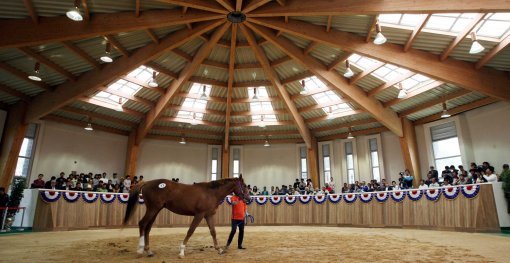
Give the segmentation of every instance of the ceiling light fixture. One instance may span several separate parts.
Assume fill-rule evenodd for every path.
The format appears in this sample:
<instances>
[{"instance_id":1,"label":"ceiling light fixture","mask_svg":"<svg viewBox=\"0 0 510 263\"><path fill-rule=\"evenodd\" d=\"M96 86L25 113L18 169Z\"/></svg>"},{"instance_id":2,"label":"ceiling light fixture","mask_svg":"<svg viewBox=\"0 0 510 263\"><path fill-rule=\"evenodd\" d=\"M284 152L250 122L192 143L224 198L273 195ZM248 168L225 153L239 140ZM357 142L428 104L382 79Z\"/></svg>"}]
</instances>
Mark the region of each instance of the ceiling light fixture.
<instances>
[{"instance_id":1,"label":"ceiling light fixture","mask_svg":"<svg viewBox=\"0 0 510 263\"><path fill-rule=\"evenodd\" d=\"M485 48L478 42L476 32L472 31L471 34L472 44L470 49L469 54L476 54L482 52Z\"/></svg>"},{"instance_id":2,"label":"ceiling light fixture","mask_svg":"<svg viewBox=\"0 0 510 263\"><path fill-rule=\"evenodd\" d=\"M193 113L192 118L191 125L197 125L198 124L196 118L196 113Z\"/></svg>"},{"instance_id":3,"label":"ceiling light fixture","mask_svg":"<svg viewBox=\"0 0 510 263\"><path fill-rule=\"evenodd\" d=\"M71 9L66 12L66 16L70 19L74 21L83 21L83 17L80 11L79 6L79 0L75 0L74 4L74 8Z\"/></svg>"},{"instance_id":4,"label":"ceiling light fixture","mask_svg":"<svg viewBox=\"0 0 510 263\"><path fill-rule=\"evenodd\" d=\"M441 118L447 118L451 116L448 112L446 102L443 102L442 105L443 109L442 111Z\"/></svg>"},{"instance_id":5,"label":"ceiling light fixture","mask_svg":"<svg viewBox=\"0 0 510 263\"><path fill-rule=\"evenodd\" d=\"M203 85L203 90L201 94L200 99L204 100L207 99L206 89L206 85Z\"/></svg>"},{"instance_id":6,"label":"ceiling light fixture","mask_svg":"<svg viewBox=\"0 0 510 263\"><path fill-rule=\"evenodd\" d=\"M402 83L398 83L399 91L397 98L399 99L403 99L407 97L407 93L404 88L403 89Z\"/></svg>"},{"instance_id":7,"label":"ceiling light fixture","mask_svg":"<svg viewBox=\"0 0 510 263\"><path fill-rule=\"evenodd\" d=\"M203 74L204 72L204 76L207 76L208 74L208 70L209 69L205 68Z\"/></svg>"},{"instance_id":8,"label":"ceiling light fixture","mask_svg":"<svg viewBox=\"0 0 510 263\"><path fill-rule=\"evenodd\" d=\"M122 102L122 98L120 97L119 96L119 100L118 104L115 105L114 110L116 111L123 112Z\"/></svg>"},{"instance_id":9,"label":"ceiling light fixture","mask_svg":"<svg viewBox=\"0 0 510 263\"><path fill-rule=\"evenodd\" d=\"M266 138L264 143L264 147L270 147L271 146L267 137Z\"/></svg>"},{"instance_id":10,"label":"ceiling light fixture","mask_svg":"<svg viewBox=\"0 0 510 263\"><path fill-rule=\"evenodd\" d=\"M184 134L183 135L182 133L181 138L179 142L179 144L185 145L186 144L186 140Z\"/></svg>"},{"instance_id":11,"label":"ceiling light fixture","mask_svg":"<svg viewBox=\"0 0 510 263\"><path fill-rule=\"evenodd\" d=\"M114 61L113 60L110 55L111 51L111 46L109 42L107 42L105 48L105 53L104 55L100 57L100 60L106 63L110 63Z\"/></svg>"},{"instance_id":12,"label":"ceiling light fixture","mask_svg":"<svg viewBox=\"0 0 510 263\"><path fill-rule=\"evenodd\" d=\"M149 81L148 83L149 87L155 88L159 86L159 85L156 80L156 76L157 72L155 71L153 71L152 77Z\"/></svg>"},{"instance_id":13,"label":"ceiling light fixture","mask_svg":"<svg viewBox=\"0 0 510 263\"><path fill-rule=\"evenodd\" d=\"M88 122L85 128L84 126L84 129L88 131L93 131L93 128L91 123L91 119L92 118L88 117Z\"/></svg>"},{"instance_id":14,"label":"ceiling light fixture","mask_svg":"<svg viewBox=\"0 0 510 263\"><path fill-rule=\"evenodd\" d=\"M254 87L253 92L254 93L252 99L254 101L258 101L257 92L257 88L255 88Z\"/></svg>"},{"instance_id":15,"label":"ceiling light fixture","mask_svg":"<svg viewBox=\"0 0 510 263\"><path fill-rule=\"evenodd\" d=\"M260 118L261 119L259 125L258 126L262 128L266 127L266 124L264 122L264 115L261 115Z\"/></svg>"},{"instance_id":16,"label":"ceiling light fixture","mask_svg":"<svg viewBox=\"0 0 510 263\"><path fill-rule=\"evenodd\" d=\"M301 84L302 88L300 92L299 91L300 95L307 95L308 93L307 88L306 90L305 80L301 80Z\"/></svg>"},{"instance_id":17,"label":"ceiling light fixture","mask_svg":"<svg viewBox=\"0 0 510 263\"><path fill-rule=\"evenodd\" d=\"M347 139L354 139L354 137L351 130L351 127L349 127L349 131L348 134Z\"/></svg>"},{"instance_id":18,"label":"ceiling light fixture","mask_svg":"<svg viewBox=\"0 0 510 263\"><path fill-rule=\"evenodd\" d=\"M377 45L381 45L385 43L387 41L386 37L382 34L381 30L381 26L380 26L379 22L377 22L376 27L376 31L377 33L375 38L373 42L373 43Z\"/></svg>"},{"instance_id":19,"label":"ceiling light fixture","mask_svg":"<svg viewBox=\"0 0 510 263\"><path fill-rule=\"evenodd\" d=\"M334 117L333 111L331 106L328 107L327 115L327 119L333 119Z\"/></svg>"},{"instance_id":20,"label":"ceiling light fixture","mask_svg":"<svg viewBox=\"0 0 510 263\"><path fill-rule=\"evenodd\" d=\"M346 60L346 70L344 74L343 75L344 77L349 78L353 76L354 74L355 73L351 70L350 65L350 64L349 60Z\"/></svg>"},{"instance_id":21,"label":"ceiling light fixture","mask_svg":"<svg viewBox=\"0 0 510 263\"><path fill-rule=\"evenodd\" d=\"M39 74L40 70L40 63L38 62L36 62L34 66L34 72L33 74L28 76L29 79L34 81L38 81L38 82L42 81L42 79Z\"/></svg>"}]
</instances>

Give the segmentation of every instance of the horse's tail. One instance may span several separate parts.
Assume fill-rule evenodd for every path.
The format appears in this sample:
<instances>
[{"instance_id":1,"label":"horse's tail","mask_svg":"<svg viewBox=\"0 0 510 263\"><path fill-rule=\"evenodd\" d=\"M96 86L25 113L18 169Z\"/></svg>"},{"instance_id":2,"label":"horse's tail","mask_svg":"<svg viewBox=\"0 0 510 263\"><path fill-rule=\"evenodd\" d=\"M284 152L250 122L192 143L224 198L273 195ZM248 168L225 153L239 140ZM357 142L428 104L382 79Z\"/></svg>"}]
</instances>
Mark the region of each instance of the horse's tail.
<instances>
[{"instance_id":1,"label":"horse's tail","mask_svg":"<svg viewBox=\"0 0 510 263\"><path fill-rule=\"evenodd\" d=\"M144 184L142 182L141 184L134 185L136 186L130 191L129 199L128 199L126 211L125 216L123 221L123 225L125 226L132 215L134 210L134 206L135 206L139 198L139 195L141 191Z\"/></svg>"}]
</instances>

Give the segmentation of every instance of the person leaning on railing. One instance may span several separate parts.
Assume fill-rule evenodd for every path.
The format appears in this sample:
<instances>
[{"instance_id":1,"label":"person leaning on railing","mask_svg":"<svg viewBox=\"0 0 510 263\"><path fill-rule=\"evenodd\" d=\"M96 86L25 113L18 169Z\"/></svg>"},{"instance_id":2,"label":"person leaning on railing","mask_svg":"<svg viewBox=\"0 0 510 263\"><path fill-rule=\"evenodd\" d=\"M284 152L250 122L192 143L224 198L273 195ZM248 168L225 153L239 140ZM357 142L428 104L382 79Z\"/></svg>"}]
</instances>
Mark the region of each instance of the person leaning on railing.
<instances>
[{"instance_id":1,"label":"person leaning on railing","mask_svg":"<svg viewBox=\"0 0 510 263\"><path fill-rule=\"evenodd\" d=\"M510 213L510 171L508 163L503 165L503 170L500 175L500 180L501 180L503 184L503 188L505 196L505 197L507 200L507 212Z\"/></svg>"}]
</instances>

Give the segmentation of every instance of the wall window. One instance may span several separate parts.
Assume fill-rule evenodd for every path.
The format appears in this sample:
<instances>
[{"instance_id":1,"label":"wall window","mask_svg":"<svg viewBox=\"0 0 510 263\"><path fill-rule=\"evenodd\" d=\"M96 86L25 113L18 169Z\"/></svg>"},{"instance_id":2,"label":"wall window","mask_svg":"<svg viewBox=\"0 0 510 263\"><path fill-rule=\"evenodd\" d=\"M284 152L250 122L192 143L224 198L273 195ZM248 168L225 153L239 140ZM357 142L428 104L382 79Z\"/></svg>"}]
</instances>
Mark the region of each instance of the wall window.
<instances>
[{"instance_id":1,"label":"wall window","mask_svg":"<svg viewBox=\"0 0 510 263\"><path fill-rule=\"evenodd\" d=\"M353 184L355 181L354 159L353 148L353 143L349 141L350 142L345 142L344 146L345 146L346 165L348 178L348 182L349 184Z\"/></svg>"},{"instance_id":2,"label":"wall window","mask_svg":"<svg viewBox=\"0 0 510 263\"><path fill-rule=\"evenodd\" d=\"M324 144L322 145L323 167L323 174L324 182L326 183L330 183L331 179L331 162L330 145L328 144Z\"/></svg>"},{"instance_id":3,"label":"wall window","mask_svg":"<svg viewBox=\"0 0 510 263\"><path fill-rule=\"evenodd\" d=\"M241 149L239 148L234 148L232 149L233 154L232 169L232 175L234 178L238 178L241 172Z\"/></svg>"},{"instance_id":4,"label":"wall window","mask_svg":"<svg viewBox=\"0 0 510 263\"><path fill-rule=\"evenodd\" d=\"M30 170L33 160L34 152L35 140L37 129L37 124L30 124L27 128L25 136L23 140L18 159L15 172L15 176L19 176L28 177L30 172Z\"/></svg>"},{"instance_id":5,"label":"wall window","mask_svg":"<svg viewBox=\"0 0 510 263\"><path fill-rule=\"evenodd\" d=\"M373 139L369 139L370 162L372 170L372 177L373 179L378 181L378 183L381 179L380 174L380 167L379 160L378 147L377 138L371 138Z\"/></svg>"},{"instance_id":6,"label":"wall window","mask_svg":"<svg viewBox=\"0 0 510 263\"><path fill-rule=\"evenodd\" d=\"M211 149L211 180L216 180L218 179L219 165L218 166L219 158L219 149L216 147L212 148Z\"/></svg>"},{"instance_id":7,"label":"wall window","mask_svg":"<svg viewBox=\"0 0 510 263\"><path fill-rule=\"evenodd\" d=\"M300 170L301 178L305 180L307 180L308 176L307 161L307 150L306 146L301 146L300 148L299 146L300 160Z\"/></svg>"},{"instance_id":8,"label":"wall window","mask_svg":"<svg viewBox=\"0 0 510 263\"><path fill-rule=\"evenodd\" d=\"M455 122L451 121L430 128L431 135L434 160L436 167L440 170L446 166L454 165L457 166L462 164L462 161L459 143Z\"/></svg>"}]
</instances>

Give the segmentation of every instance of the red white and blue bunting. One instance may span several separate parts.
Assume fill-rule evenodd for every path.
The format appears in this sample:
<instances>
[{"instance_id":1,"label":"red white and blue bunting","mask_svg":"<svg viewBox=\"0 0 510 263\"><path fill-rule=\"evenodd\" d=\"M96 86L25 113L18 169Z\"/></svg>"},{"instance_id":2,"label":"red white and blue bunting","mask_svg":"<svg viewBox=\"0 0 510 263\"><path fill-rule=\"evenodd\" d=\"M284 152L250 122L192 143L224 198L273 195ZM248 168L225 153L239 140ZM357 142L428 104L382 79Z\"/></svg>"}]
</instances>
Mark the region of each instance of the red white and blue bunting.
<instances>
[{"instance_id":1,"label":"red white and blue bunting","mask_svg":"<svg viewBox=\"0 0 510 263\"><path fill-rule=\"evenodd\" d=\"M93 203L98 199L99 195L96 193L84 193L82 196L83 200L88 203Z\"/></svg>"},{"instance_id":2,"label":"red white and blue bunting","mask_svg":"<svg viewBox=\"0 0 510 263\"><path fill-rule=\"evenodd\" d=\"M450 186L451 187L447 187L443 190L443 194L447 199L451 200L455 199L459 194L459 190L458 187L454 187Z\"/></svg>"},{"instance_id":3,"label":"red white and blue bunting","mask_svg":"<svg viewBox=\"0 0 510 263\"><path fill-rule=\"evenodd\" d=\"M461 188L461 190L462 194L466 197L468 198L472 198L476 197L479 192L480 188L480 185L466 185Z\"/></svg>"},{"instance_id":4,"label":"red white and blue bunting","mask_svg":"<svg viewBox=\"0 0 510 263\"><path fill-rule=\"evenodd\" d=\"M346 203L350 204L356 201L356 200L358 196L358 195L353 193L351 194L344 194L343 197Z\"/></svg>"},{"instance_id":5,"label":"red white and blue bunting","mask_svg":"<svg viewBox=\"0 0 510 263\"><path fill-rule=\"evenodd\" d=\"M299 201L303 204L308 204L312 199L312 197L308 195L301 195L303 196L299 196Z\"/></svg>"},{"instance_id":6,"label":"red white and blue bunting","mask_svg":"<svg viewBox=\"0 0 510 263\"><path fill-rule=\"evenodd\" d=\"M317 195L313 196L313 198L316 204L323 204L327 199L328 198L324 195Z\"/></svg>"},{"instance_id":7,"label":"red white and blue bunting","mask_svg":"<svg viewBox=\"0 0 510 263\"><path fill-rule=\"evenodd\" d=\"M129 199L129 194L125 193L123 194L119 194L118 196L118 200L122 203L127 203Z\"/></svg>"},{"instance_id":8,"label":"red white and blue bunting","mask_svg":"<svg viewBox=\"0 0 510 263\"><path fill-rule=\"evenodd\" d=\"M405 198L405 193L402 191L394 191L393 193L392 191L391 198L396 202L400 202L404 200Z\"/></svg>"},{"instance_id":9,"label":"red white and blue bunting","mask_svg":"<svg viewBox=\"0 0 510 263\"><path fill-rule=\"evenodd\" d=\"M359 197L360 197L360 200L364 203L369 203L373 198L373 194L371 193L361 193Z\"/></svg>"},{"instance_id":10,"label":"red white and blue bunting","mask_svg":"<svg viewBox=\"0 0 510 263\"><path fill-rule=\"evenodd\" d=\"M331 194L327 196L329 197L328 198L330 202L335 204L340 202L342 199L342 195L335 194Z\"/></svg>"},{"instance_id":11,"label":"red white and blue bunting","mask_svg":"<svg viewBox=\"0 0 510 263\"><path fill-rule=\"evenodd\" d=\"M436 201L440 198L441 194L441 189L439 188L431 188L433 189L429 189L425 190L425 195L428 200L432 201Z\"/></svg>"},{"instance_id":12,"label":"red white and blue bunting","mask_svg":"<svg viewBox=\"0 0 510 263\"><path fill-rule=\"evenodd\" d=\"M75 202L80 199L81 194L78 192L64 192L63 195L64 199L69 202L71 203Z\"/></svg>"},{"instance_id":13,"label":"red white and blue bunting","mask_svg":"<svg viewBox=\"0 0 510 263\"><path fill-rule=\"evenodd\" d=\"M138 203L140 204L144 204L145 202L143 198L142 194L139 194Z\"/></svg>"},{"instance_id":14,"label":"red white and blue bunting","mask_svg":"<svg viewBox=\"0 0 510 263\"><path fill-rule=\"evenodd\" d=\"M374 194L376 195L376 199L377 201L382 203L387 201L389 197L390 194L387 192L382 192Z\"/></svg>"},{"instance_id":15,"label":"red white and blue bunting","mask_svg":"<svg viewBox=\"0 0 510 263\"><path fill-rule=\"evenodd\" d=\"M249 201L246 202L246 205L250 205L253 201L255 197L250 197Z\"/></svg>"},{"instance_id":16,"label":"red white and blue bunting","mask_svg":"<svg viewBox=\"0 0 510 263\"><path fill-rule=\"evenodd\" d=\"M42 199L46 202L53 202L57 201L60 197L61 196L61 192L48 190L46 191L41 191L41 195Z\"/></svg>"},{"instance_id":17,"label":"red white and blue bunting","mask_svg":"<svg viewBox=\"0 0 510 263\"><path fill-rule=\"evenodd\" d=\"M282 196L271 196L269 199L271 204L275 205L279 205L282 202L283 198Z\"/></svg>"},{"instance_id":18,"label":"red white and blue bunting","mask_svg":"<svg viewBox=\"0 0 510 263\"><path fill-rule=\"evenodd\" d=\"M297 201L297 197L295 196L285 196L284 200L286 204L290 205L294 205Z\"/></svg>"},{"instance_id":19,"label":"red white and blue bunting","mask_svg":"<svg viewBox=\"0 0 510 263\"><path fill-rule=\"evenodd\" d=\"M423 191L421 190L409 190L407 193L410 200L414 201L418 201L422 198L423 194Z\"/></svg>"},{"instance_id":20,"label":"red white and blue bunting","mask_svg":"<svg viewBox=\"0 0 510 263\"><path fill-rule=\"evenodd\" d=\"M265 196L257 196L259 197L255 197L255 200L258 205L264 205L268 202L268 198Z\"/></svg>"},{"instance_id":21,"label":"red white and blue bunting","mask_svg":"<svg viewBox=\"0 0 510 263\"><path fill-rule=\"evenodd\" d=\"M104 194L100 194L100 198L103 203L108 203L108 204L113 202L116 198L116 195L109 193L102 193Z\"/></svg>"}]
</instances>

